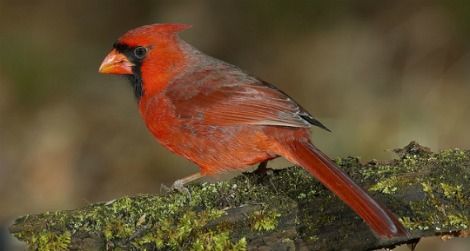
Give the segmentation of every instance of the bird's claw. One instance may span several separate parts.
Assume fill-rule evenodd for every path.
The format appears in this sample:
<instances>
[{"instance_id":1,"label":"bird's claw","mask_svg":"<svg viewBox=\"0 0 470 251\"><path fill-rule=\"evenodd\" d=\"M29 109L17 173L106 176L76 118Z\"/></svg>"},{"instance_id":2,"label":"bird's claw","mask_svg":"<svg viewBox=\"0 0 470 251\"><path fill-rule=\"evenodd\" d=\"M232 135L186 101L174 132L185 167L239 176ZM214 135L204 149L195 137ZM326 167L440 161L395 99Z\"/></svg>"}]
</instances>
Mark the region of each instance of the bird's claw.
<instances>
[{"instance_id":1,"label":"bird's claw","mask_svg":"<svg viewBox=\"0 0 470 251\"><path fill-rule=\"evenodd\" d=\"M176 180L173 184L171 188L173 190L179 191L180 193L189 194L189 192L188 188L185 187L183 181L181 180Z\"/></svg>"},{"instance_id":2,"label":"bird's claw","mask_svg":"<svg viewBox=\"0 0 470 251\"><path fill-rule=\"evenodd\" d=\"M172 185L171 187L165 186L167 185L162 184L160 188L160 191L162 191L165 193L170 193L168 192L176 191L185 195L188 195L189 198L191 198L191 194L189 190L189 189L184 186L184 182L181 180L176 180Z\"/></svg>"},{"instance_id":3,"label":"bird's claw","mask_svg":"<svg viewBox=\"0 0 470 251\"><path fill-rule=\"evenodd\" d=\"M165 194L170 192L171 190L171 188L164 184L161 184L160 189L160 193L161 193Z\"/></svg>"}]
</instances>

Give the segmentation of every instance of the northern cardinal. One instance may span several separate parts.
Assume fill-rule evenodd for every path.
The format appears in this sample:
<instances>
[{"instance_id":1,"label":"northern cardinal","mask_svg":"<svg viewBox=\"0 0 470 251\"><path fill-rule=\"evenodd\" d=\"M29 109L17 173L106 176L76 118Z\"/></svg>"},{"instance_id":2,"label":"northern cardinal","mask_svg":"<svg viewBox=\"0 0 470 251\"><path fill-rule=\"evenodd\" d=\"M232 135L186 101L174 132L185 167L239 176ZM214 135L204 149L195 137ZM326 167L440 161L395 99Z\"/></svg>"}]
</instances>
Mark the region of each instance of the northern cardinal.
<instances>
[{"instance_id":1,"label":"northern cardinal","mask_svg":"<svg viewBox=\"0 0 470 251\"><path fill-rule=\"evenodd\" d=\"M274 86L248 74L237 67L204 54L179 38L178 33L192 26L185 24L155 24L144 26L128 31L114 43L112 51L106 56L99 69L100 73L127 75L130 79L139 108L146 125L156 139L169 150L190 160L200 168L200 172L180 180L181 185L205 175L211 175L229 170L243 170L252 164L261 163L282 156L291 162L301 166L333 192L359 215L379 237L389 238L407 236L407 231L394 215L389 210L378 203L339 168L323 153L311 143L309 128L315 126L329 130L286 94Z\"/></svg>"}]
</instances>

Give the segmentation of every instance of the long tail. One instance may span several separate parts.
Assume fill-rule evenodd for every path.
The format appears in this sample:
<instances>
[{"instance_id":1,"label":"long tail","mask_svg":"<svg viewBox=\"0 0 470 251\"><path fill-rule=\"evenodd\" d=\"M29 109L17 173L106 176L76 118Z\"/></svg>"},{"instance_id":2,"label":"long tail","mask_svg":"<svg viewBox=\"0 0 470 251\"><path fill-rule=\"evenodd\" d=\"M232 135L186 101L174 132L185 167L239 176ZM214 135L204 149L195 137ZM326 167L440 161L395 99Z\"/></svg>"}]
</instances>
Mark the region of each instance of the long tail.
<instances>
[{"instance_id":1,"label":"long tail","mask_svg":"<svg viewBox=\"0 0 470 251\"><path fill-rule=\"evenodd\" d=\"M408 235L407 231L394 215L386 208L382 206L377 202L365 191L359 186L346 174L340 169L323 153L312 144L308 142L303 142L296 141L283 145L286 152L282 154L286 159L303 167L329 189L333 192L361 217L379 237L384 237L388 238L397 237L403 237Z\"/></svg>"}]
</instances>

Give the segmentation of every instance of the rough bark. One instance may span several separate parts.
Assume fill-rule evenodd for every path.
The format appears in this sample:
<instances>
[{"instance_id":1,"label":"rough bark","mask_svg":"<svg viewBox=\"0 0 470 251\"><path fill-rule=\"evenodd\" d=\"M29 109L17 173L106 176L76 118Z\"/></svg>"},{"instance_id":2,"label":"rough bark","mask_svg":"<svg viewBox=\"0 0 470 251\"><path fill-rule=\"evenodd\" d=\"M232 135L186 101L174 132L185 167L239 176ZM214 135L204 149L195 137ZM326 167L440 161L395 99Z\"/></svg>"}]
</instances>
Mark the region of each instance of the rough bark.
<instances>
[{"instance_id":1,"label":"rough bark","mask_svg":"<svg viewBox=\"0 0 470 251\"><path fill-rule=\"evenodd\" d=\"M438 235L467 237L470 232L470 152L455 149L434 153L413 142L404 148L395 150L400 158L386 162L370 161L362 164L357 157L337 159L338 165L369 191L378 200L390 208L410 231L411 238L386 240L376 238L365 224L346 206L303 170L295 167L259 174L245 174L225 182L196 184L188 186L188 193L172 192L162 195L143 195L120 198L109 202L93 204L81 209L52 212L21 217L10 228L11 233L28 244L31 249L48 250L68 249L73 250L104 250L108 249L135 250L168 250L362 250L369 250L406 243L414 243L422 237Z\"/></svg>"}]
</instances>

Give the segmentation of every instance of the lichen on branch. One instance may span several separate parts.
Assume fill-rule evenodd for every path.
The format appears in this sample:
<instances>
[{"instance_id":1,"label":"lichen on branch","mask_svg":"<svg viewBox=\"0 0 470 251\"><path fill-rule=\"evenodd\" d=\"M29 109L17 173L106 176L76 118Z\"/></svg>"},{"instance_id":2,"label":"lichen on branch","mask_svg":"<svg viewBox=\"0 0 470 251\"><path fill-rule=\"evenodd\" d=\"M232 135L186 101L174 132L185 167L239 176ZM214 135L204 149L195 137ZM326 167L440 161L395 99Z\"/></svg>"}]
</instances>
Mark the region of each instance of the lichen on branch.
<instances>
[{"instance_id":1,"label":"lichen on branch","mask_svg":"<svg viewBox=\"0 0 470 251\"><path fill-rule=\"evenodd\" d=\"M393 211L410 231L412 236L407 239L382 240L375 237L364 223L344 204L301 168L293 167L261 174L244 174L228 181L188 185L189 193L172 192L162 195L143 195L120 198L109 202L93 204L81 209L52 212L21 217L10 227L10 231L19 239L26 242L32 250L94 250L113 249L136 250L238 250L272 248L286 249L291 248L315 250L340 250L346 248L353 250L366 250L383 247L391 247L400 243L413 242L424 236L441 235L468 236L470 228L470 152L456 149L433 153L413 142L404 148L396 151L400 158L388 162L370 161L363 164L356 156L337 159L337 164L356 181L371 192L374 197Z\"/></svg>"}]
</instances>

